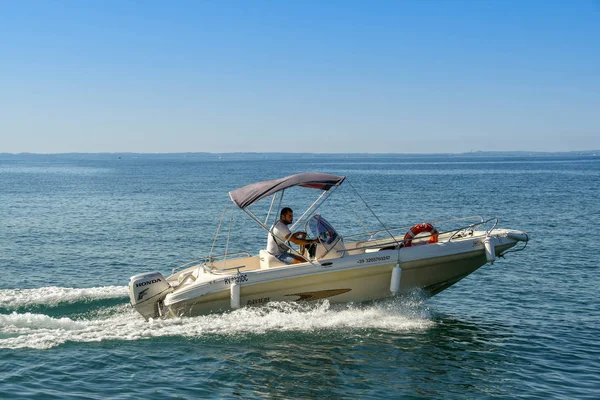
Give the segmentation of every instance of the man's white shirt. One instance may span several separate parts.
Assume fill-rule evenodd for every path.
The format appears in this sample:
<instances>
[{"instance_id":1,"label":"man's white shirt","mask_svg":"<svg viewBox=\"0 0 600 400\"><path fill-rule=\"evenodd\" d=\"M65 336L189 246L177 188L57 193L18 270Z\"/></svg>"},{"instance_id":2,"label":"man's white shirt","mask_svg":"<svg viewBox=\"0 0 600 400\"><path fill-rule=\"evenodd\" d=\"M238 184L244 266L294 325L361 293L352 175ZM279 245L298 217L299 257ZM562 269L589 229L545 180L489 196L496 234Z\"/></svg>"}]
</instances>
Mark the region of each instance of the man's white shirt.
<instances>
[{"instance_id":1,"label":"man's white shirt","mask_svg":"<svg viewBox=\"0 0 600 400\"><path fill-rule=\"evenodd\" d=\"M287 226L279 219L272 227L268 236L267 245L267 250L270 254L275 255L283 254L280 249L280 245L283 247L288 247L285 243L284 238L285 240L286 236L291 234L291 232ZM277 239L274 237L276 235Z\"/></svg>"}]
</instances>

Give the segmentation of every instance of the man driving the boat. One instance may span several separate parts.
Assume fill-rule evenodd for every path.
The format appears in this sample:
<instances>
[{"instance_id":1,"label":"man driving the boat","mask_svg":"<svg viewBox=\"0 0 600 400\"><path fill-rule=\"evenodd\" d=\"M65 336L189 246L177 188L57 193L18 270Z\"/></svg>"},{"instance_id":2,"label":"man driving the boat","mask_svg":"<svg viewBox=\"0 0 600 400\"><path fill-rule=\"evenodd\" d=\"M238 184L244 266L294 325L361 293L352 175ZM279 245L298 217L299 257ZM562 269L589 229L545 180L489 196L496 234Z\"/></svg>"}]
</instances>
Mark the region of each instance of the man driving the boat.
<instances>
[{"instance_id":1,"label":"man driving the boat","mask_svg":"<svg viewBox=\"0 0 600 400\"><path fill-rule=\"evenodd\" d=\"M307 245L318 242L315 240L306 240L306 232L299 231L292 234L288 227L293 221L293 210L288 207L281 209L280 218L272 227L269 233L267 243L267 251L281 261L287 264L296 264L306 262L307 260L297 255L290 253L290 248L285 242L290 241L298 245Z\"/></svg>"}]
</instances>

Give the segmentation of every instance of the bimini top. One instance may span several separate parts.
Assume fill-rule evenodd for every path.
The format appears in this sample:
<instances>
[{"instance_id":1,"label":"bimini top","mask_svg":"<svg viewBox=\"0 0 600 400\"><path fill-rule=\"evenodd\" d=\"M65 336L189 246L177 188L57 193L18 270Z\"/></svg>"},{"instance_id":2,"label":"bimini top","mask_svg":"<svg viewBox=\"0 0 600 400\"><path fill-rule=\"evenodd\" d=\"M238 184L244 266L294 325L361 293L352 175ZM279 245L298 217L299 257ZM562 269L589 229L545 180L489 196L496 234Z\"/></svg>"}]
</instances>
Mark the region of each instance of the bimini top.
<instances>
[{"instance_id":1,"label":"bimini top","mask_svg":"<svg viewBox=\"0 0 600 400\"><path fill-rule=\"evenodd\" d=\"M339 176L322 173L309 172L297 174L278 179L250 184L241 188L229 192L230 198L239 208L243 209L268 196L291 187L298 186L326 191L341 184L345 180L345 176Z\"/></svg>"}]
</instances>

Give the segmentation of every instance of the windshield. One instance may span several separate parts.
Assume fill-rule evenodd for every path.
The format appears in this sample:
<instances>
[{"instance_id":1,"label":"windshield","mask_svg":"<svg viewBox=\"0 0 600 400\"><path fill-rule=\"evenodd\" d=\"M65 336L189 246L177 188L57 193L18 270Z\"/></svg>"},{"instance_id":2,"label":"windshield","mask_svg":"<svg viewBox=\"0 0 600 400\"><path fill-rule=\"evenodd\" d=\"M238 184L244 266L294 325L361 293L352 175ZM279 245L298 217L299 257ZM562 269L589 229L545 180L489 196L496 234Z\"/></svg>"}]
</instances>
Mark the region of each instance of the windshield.
<instances>
[{"instance_id":1,"label":"windshield","mask_svg":"<svg viewBox=\"0 0 600 400\"><path fill-rule=\"evenodd\" d=\"M329 245L335 242L338 237L338 235L334 228L327 222L324 218L317 214L312 217L308 222L309 228L313 236L317 237L321 242L321 243Z\"/></svg>"}]
</instances>

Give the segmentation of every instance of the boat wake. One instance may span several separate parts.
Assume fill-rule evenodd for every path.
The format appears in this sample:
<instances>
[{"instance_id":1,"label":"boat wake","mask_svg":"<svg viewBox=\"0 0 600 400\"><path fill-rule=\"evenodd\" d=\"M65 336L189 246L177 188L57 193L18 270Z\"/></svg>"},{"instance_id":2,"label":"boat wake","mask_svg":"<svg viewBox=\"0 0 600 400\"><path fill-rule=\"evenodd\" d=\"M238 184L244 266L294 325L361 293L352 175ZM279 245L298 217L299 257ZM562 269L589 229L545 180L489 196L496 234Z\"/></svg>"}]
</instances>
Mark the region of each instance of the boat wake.
<instances>
[{"instance_id":1,"label":"boat wake","mask_svg":"<svg viewBox=\"0 0 600 400\"><path fill-rule=\"evenodd\" d=\"M364 304L331 305L327 300L308 303L273 302L260 307L244 308L225 313L178 319L144 321L127 302L125 287L105 287L86 289L48 288L0 291L0 348L16 349L23 348L47 349L67 343L85 343L115 340L125 341L144 340L161 337L204 338L213 336L233 338L277 332L322 333L345 331L381 330L388 332L403 332L427 329L434 325L424 301L424 297L417 293L407 297Z\"/></svg>"},{"instance_id":2,"label":"boat wake","mask_svg":"<svg viewBox=\"0 0 600 400\"><path fill-rule=\"evenodd\" d=\"M110 286L91 288L66 288L53 286L34 289L16 289L0 290L0 309L14 309L38 306L55 307L67 303L88 302L106 299L120 298L124 298L128 297L128 290L126 286Z\"/></svg>"}]
</instances>

